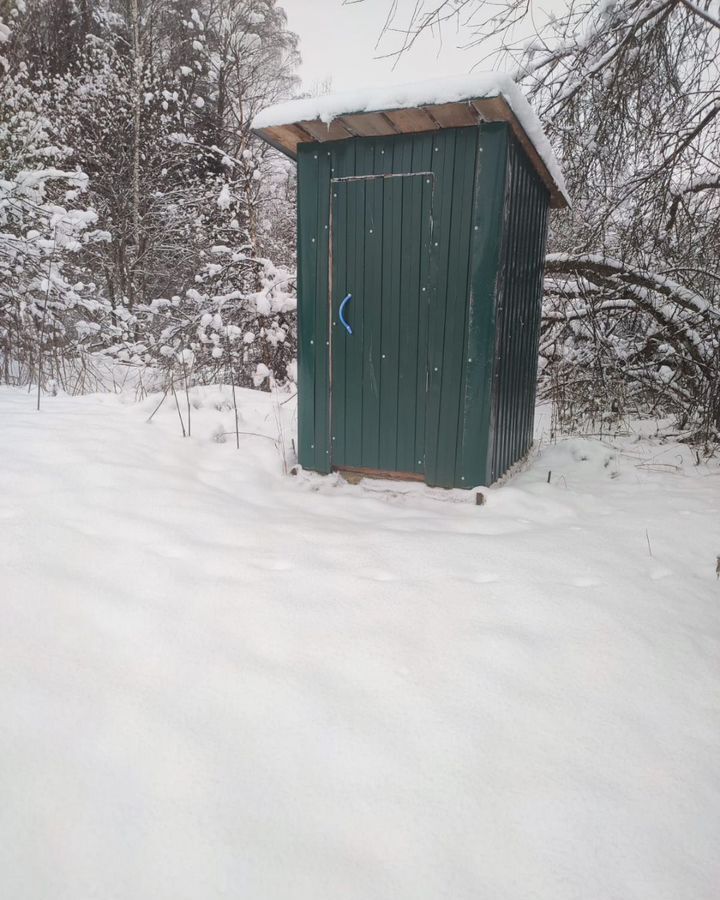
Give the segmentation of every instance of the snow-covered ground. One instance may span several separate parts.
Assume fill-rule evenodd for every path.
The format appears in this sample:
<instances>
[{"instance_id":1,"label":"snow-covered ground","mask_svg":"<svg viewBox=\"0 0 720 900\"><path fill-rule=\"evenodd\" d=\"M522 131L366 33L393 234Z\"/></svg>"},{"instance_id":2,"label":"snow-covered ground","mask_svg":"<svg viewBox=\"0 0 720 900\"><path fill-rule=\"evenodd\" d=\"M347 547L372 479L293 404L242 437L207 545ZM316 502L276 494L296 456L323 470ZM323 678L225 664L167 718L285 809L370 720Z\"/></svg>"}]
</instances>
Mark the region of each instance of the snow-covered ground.
<instances>
[{"instance_id":1,"label":"snow-covered ground","mask_svg":"<svg viewBox=\"0 0 720 900\"><path fill-rule=\"evenodd\" d=\"M720 892L720 587L714 571L720 548L720 465L697 465L688 447L655 439L571 440L542 448L530 466L476 507L473 495L392 484L347 485L332 477L282 475L275 404L269 395L241 391L242 431L240 450L215 438L234 423L227 390L196 390L191 439L180 436L177 412L170 400L145 424L159 397L136 404L128 397L45 398L39 414L26 392L1 389L0 411L0 898L20 900L439 900L717 900ZM291 446L292 402L283 409L287 453Z\"/></svg>"}]
</instances>

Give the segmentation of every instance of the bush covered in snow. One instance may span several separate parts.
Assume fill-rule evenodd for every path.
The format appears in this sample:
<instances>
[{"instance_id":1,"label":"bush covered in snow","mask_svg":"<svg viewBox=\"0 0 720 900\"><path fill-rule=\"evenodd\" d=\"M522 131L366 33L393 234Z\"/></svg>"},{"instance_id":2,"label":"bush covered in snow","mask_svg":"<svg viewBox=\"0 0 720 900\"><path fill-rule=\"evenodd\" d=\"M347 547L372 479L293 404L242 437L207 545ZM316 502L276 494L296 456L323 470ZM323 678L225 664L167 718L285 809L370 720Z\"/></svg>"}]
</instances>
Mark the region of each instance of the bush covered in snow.
<instances>
[{"instance_id":1,"label":"bush covered in snow","mask_svg":"<svg viewBox=\"0 0 720 900\"><path fill-rule=\"evenodd\" d=\"M720 6L716 0L699 3L688 0L573 0L546 13L520 0L441 1L435 4L390 4L385 30L386 49L404 53L423 32L458 27L471 53L497 55L526 91L558 151L573 201L572 211L552 217L541 345L541 393L557 401L564 427L575 428L580 420L611 418L630 413L671 413L697 439L720 439L720 103Z\"/></svg>"},{"instance_id":2,"label":"bush covered in snow","mask_svg":"<svg viewBox=\"0 0 720 900\"><path fill-rule=\"evenodd\" d=\"M260 364L271 374L263 382L287 380L295 356L294 179L291 165L250 135L250 120L259 107L293 89L296 40L274 0L259 0L251 6L226 0L173 0L159 8L140 1L119 6L109 0L91 0L81 5L31 0L15 5L2 30L3 56L0 72L0 154L4 161L0 192L0 351L5 381L46 383L51 377L71 391L78 361L99 353L126 365L173 372L200 382L218 379L252 386Z\"/></svg>"}]
</instances>

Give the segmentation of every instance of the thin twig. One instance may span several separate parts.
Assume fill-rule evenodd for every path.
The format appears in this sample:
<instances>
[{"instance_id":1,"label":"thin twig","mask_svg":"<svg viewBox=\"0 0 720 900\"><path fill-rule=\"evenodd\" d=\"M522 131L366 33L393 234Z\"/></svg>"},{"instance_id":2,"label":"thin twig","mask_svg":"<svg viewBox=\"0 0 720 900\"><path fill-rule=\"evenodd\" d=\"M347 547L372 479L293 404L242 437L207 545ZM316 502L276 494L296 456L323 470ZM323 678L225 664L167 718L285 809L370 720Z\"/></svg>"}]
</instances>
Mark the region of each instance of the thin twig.
<instances>
[{"instance_id":1,"label":"thin twig","mask_svg":"<svg viewBox=\"0 0 720 900\"><path fill-rule=\"evenodd\" d=\"M271 441L275 444L276 448L280 446L278 439L271 437L271 436L256 432L244 431L238 431L234 432L218 432L218 434L226 435L230 435L234 433L239 436L239 435L260 437ZM238 444L238 450L239 448L239 442Z\"/></svg>"},{"instance_id":2,"label":"thin twig","mask_svg":"<svg viewBox=\"0 0 720 900\"><path fill-rule=\"evenodd\" d=\"M162 397L160 401L146 421L148 423L150 423L155 415L162 405L165 400L170 389L170 387L167 387L164 392Z\"/></svg>"},{"instance_id":3,"label":"thin twig","mask_svg":"<svg viewBox=\"0 0 720 900\"><path fill-rule=\"evenodd\" d=\"M183 352L183 367L184 385L185 389L186 399L188 418L188 427L187 431L189 437L191 434L191 406L190 402L188 386L186 365L185 358Z\"/></svg>"},{"instance_id":4,"label":"thin twig","mask_svg":"<svg viewBox=\"0 0 720 900\"><path fill-rule=\"evenodd\" d=\"M176 392L174 388L174 382L172 382L171 387L172 394L175 400L176 406L181 425L183 438L187 436L185 427L181 412L179 403Z\"/></svg>"},{"instance_id":5,"label":"thin twig","mask_svg":"<svg viewBox=\"0 0 720 900\"><path fill-rule=\"evenodd\" d=\"M236 449L240 449L239 436L239 421L235 385L232 356L230 349L230 341L228 336L228 348L229 366L233 403L235 423L236 445Z\"/></svg>"},{"instance_id":6,"label":"thin twig","mask_svg":"<svg viewBox=\"0 0 720 900\"><path fill-rule=\"evenodd\" d=\"M56 247L57 237L57 225L54 232L54 239L53 248L49 257L45 300L41 322L41 327L38 351L38 374L37 397L37 411L40 411L42 374L42 362L43 346L46 318L49 299L53 259Z\"/></svg>"}]
</instances>

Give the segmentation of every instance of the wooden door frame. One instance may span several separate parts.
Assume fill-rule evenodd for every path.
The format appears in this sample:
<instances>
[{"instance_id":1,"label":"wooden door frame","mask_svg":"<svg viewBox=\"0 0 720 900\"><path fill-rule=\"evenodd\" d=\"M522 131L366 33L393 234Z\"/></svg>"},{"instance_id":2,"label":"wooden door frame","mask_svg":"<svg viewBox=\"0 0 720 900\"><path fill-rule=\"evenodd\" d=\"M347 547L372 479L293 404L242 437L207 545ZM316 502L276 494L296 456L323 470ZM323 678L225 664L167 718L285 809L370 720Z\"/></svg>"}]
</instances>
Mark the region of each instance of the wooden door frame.
<instances>
[{"instance_id":1,"label":"wooden door frame","mask_svg":"<svg viewBox=\"0 0 720 900\"><path fill-rule=\"evenodd\" d=\"M430 239L430 250L432 254L433 218L435 183L435 172L419 171L396 173L375 173L364 175L330 177L329 192L328 240L328 413L327 417L328 427L329 467L331 471L345 472L358 477L365 477L422 482L426 481L426 473L394 471L352 466L338 466L333 464L333 334L336 323L333 322L333 235L334 215L333 202L334 186L339 183L423 176L430 179L431 191L429 217ZM427 369L425 395L427 396ZM428 292L428 304L432 292Z\"/></svg>"}]
</instances>

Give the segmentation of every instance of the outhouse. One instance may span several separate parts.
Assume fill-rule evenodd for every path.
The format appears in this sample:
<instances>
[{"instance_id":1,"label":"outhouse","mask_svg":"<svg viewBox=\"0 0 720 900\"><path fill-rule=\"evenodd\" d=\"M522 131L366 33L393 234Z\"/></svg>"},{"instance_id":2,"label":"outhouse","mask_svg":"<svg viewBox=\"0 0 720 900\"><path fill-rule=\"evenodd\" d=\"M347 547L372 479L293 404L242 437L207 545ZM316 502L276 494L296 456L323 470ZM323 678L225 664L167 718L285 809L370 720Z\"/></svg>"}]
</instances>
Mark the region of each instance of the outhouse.
<instances>
[{"instance_id":1,"label":"outhouse","mask_svg":"<svg viewBox=\"0 0 720 900\"><path fill-rule=\"evenodd\" d=\"M492 483L527 452L532 442L544 251L549 209L569 204L557 162L528 103L508 76L483 75L292 101L265 109L253 122L255 133L298 163L298 454L302 467L323 473L340 470L426 481L430 485L465 488Z\"/></svg>"}]
</instances>

